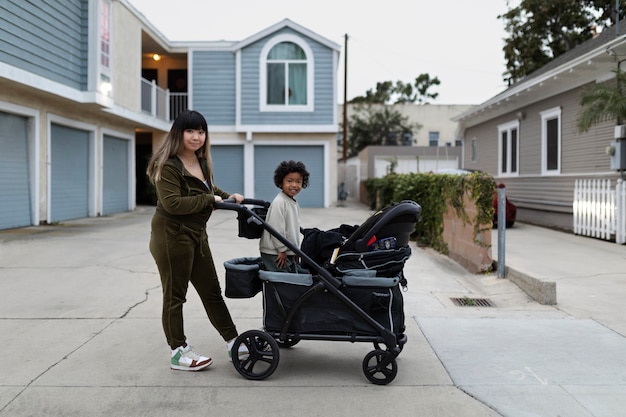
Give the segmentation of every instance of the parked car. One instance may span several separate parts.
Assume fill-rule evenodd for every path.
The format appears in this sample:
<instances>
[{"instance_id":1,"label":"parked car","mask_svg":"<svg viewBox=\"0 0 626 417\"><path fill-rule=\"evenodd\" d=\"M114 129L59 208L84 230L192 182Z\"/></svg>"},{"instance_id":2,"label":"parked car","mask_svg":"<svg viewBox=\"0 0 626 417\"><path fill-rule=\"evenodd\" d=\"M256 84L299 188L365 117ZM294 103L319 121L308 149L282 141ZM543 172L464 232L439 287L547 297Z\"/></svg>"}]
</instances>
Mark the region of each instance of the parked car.
<instances>
[{"instance_id":1,"label":"parked car","mask_svg":"<svg viewBox=\"0 0 626 417\"><path fill-rule=\"evenodd\" d=\"M516 211L517 207L509 201L508 197L505 197L505 208L506 220L505 225L507 229L513 226L516 220ZM493 206L494 210L493 221L493 228L497 228L498 222L498 195L497 190L494 193ZM504 184L501 183L496 187L501 188L505 188Z\"/></svg>"}]
</instances>

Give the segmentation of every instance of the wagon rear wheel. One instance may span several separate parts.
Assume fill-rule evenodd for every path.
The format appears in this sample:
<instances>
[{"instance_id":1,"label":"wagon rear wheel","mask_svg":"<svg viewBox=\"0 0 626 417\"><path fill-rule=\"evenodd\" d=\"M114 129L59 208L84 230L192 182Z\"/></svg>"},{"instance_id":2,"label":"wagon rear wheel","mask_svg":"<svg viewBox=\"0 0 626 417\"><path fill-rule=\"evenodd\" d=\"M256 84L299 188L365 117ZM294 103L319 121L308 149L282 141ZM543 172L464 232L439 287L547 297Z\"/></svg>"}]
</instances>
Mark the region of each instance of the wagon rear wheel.
<instances>
[{"instance_id":1,"label":"wagon rear wheel","mask_svg":"<svg viewBox=\"0 0 626 417\"><path fill-rule=\"evenodd\" d=\"M397 363L391 352L376 349L368 353L363 360L363 371L367 379L371 382L378 385L385 385L394 380L397 374ZM390 359L392 359L385 365L382 363Z\"/></svg>"},{"instance_id":2,"label":"wagon rear wheel","mask_svg":"<svg viewBox=\"0 0 626 417\"><path fill-rule=\"evenodd\" d=\"M258 330L251 330L245 332L238 336L233 345L231 351L233 352L232 359L233 365L239 374L250 380L261 380L266 378L273 374L277 367L279 362L279 346L273 337L262 331ZM240 346L244 346L249 350L247 354L239 351Z\"/></svg>"}]
</instances>

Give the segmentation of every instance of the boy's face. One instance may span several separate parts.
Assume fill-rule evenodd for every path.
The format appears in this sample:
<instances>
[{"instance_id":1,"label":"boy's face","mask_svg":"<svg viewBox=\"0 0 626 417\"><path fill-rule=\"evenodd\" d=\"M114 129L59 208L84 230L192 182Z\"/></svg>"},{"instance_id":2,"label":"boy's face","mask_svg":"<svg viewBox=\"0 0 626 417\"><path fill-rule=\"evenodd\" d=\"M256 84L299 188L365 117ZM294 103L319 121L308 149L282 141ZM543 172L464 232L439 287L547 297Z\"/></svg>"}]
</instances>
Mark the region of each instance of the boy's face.
<instances>
[{"instance_id":1,"label":"boy's face","mask_svg":"<svg viewBox=\"0 0 626 417\"><path fill-rule=\"evenodd\" d=\"M286 175L283 179L281 187L283 193L292 198L292 199L300 192L302 188L303 178L302 174L295 172L293 172Z\"/></svg>"}]
</instances>

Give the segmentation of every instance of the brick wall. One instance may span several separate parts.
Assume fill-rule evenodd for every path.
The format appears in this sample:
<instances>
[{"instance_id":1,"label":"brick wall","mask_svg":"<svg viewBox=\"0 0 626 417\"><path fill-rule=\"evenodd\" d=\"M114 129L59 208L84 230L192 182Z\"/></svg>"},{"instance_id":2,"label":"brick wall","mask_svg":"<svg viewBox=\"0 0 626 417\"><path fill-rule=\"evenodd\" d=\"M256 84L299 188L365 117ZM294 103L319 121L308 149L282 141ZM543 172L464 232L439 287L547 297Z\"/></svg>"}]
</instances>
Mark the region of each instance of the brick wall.
<instances>
[{"instance_id":1,"label":"brick wall","mask_svg":"<svg viewBox=\"0 0 626 417\"><path fill-rule=\"evenodd\" d=\"M449 252L448 256L472 273L477 273L484 272L491 269L493 262L491 244L491 224L482 226L481 229L487 229L477 235L477 240L482 241L482 245L476 242L474 236L474 227L473 220L476 216L477 212L475 203L466 196L464 199L465 210L470 219L469 223L465 224L463 220L457 217L455 209L450 207L444 217L444 223L443 240L447 244Z\"/></svg>"}]
</instances>

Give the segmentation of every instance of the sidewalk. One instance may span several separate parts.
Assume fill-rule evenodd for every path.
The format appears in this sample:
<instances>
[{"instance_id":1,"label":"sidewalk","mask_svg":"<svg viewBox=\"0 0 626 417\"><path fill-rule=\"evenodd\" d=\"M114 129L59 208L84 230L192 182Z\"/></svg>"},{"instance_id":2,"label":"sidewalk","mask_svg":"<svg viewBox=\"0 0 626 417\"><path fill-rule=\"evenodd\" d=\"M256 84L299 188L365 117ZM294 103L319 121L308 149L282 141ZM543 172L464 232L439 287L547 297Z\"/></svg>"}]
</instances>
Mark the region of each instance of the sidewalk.
<instances>
[{"instance_id":1,"label":"sidewalk","mask_svg":"<svg viewBox=\"0 0 626 417\"><path fill-rule=\"evenodd\" d=\"M250 414L258 416L304 416L391 415L442 417L538 416L599 417L626 416L626 264L626 247L522 224L506 231L506 264L512 270L556 283L558 305L539 305L509 279L469 274L448 257L412 244L413 254L404 268L410 285L404 295L408 342L398 358L398 376L386 387L368 383L361 369L363 357L373 348L369 344L307 341L281 351L277 371L265 381L249 381L239 375L228 360L224 344L209 323L195 292L190 289L185 312L187 337L199 352L212 355L215 363L203 373L171 372L160 320L161 294L159 277L148 249L151 207L141 207L134 212L101 218L77 220L58 225L0 231L0 350L0 416L224 416ZM209 240L218 271L223 275L222 261L243 256L256 256L259 241L237 238L236 213L217 211L208 223ZM372 214L365 206L354 203L332 209L302 209L302 226L326 229L345 224L360 224ZM240 332L262 327L261 295L248 299L226 299ZM456 307L451 298L487 298L495 307ZM494 260L498 243L494 234Z\"/></svg>"}]
</instances>

